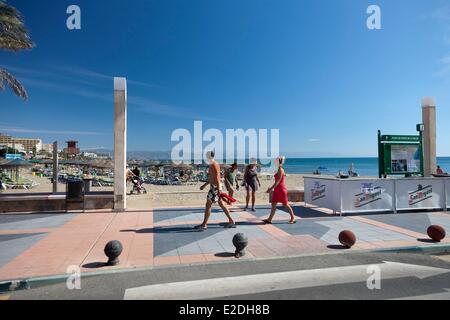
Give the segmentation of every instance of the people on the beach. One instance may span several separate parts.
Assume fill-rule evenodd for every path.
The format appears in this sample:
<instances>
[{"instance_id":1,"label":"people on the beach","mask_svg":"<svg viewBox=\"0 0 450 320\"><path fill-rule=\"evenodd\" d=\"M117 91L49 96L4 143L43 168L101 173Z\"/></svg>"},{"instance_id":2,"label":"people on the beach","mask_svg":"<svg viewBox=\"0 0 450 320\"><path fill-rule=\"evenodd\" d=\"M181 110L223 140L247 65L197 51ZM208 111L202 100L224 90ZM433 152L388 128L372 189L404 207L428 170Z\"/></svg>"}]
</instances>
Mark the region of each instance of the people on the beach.
<instances>
[{"instance_id":1,"label":"people on the beach","mask_svg":"<svg viewBox=\"0 0 450 320\"><path fill-rule=\"evenodd\" d=\"M207 201L205 207L205 214L203 223L200 225L194 228L200 231L206 231L209 219L210 220L212 205L217 202L222 209L229 220L226 226L228 228L235 228L235 223L231 216L229 211L223 202L220 195L221 193L221 177L220 168L219 164L215 161L215 155L213 151L208 151L206 157L210 165L208 172L208 181L199 189L204 190L210 184L210 189L207 196Z\"/></svg>"},{"instance_id":2,"label":"people on the beach","mask_svg":"<svg viewBox=\"0 0 450 320\"><path fill-rule=\"evenodd\" d=\"M126 167L126 181L129 181L130 179L134 174L131 169L130 169L128 165Z\"/></svg>"},{"instance_id":3,"label":"people on the beach","mask_svg":"<svg viewBox=\"0 0 450 320\"><path fill-rule=\"evenodd\" d=\"M446 174L442 168L438 165L437 168L436 173L439 175L444 175Z\"/></svg>"},{"instance_id":4,"label":"people on the beach","mask_svg":"<svg viewBox=\"0 0 450 320\"><path fill-rule=\"evenodd\" d=\"M132 170L133 174L137 177L140 177L141 175L141 173L138 167L137 166Z\"/></svg>"},{"instance_id":5,"label":"people on the beach","mask_svg":"<svg viewBox=\"0 0 450 320\"><path fill-rule=\"evenodd\" d=\"M267 190L267 194L272 192L271 204L272 203L271 213L268 219L262 221L267 224L272 224L272 221L276 213L277 204L280 203L284 205L290 215L290 219L289 224L293 224L297 222L292 208L289 204L288 199L288 191L284 181L286 176L285 171L283 167L285 161L285 157L278 157L275 161L275 165L279 168L275 176L275 181L274 185Z\"/></svg>"},{"instance_id":6,"label":"people on the beach","mask_svg":"<svg viewBox=\"0 0 450 320\"><path fill-rule=\"evenodd\" d=\"M224 178L225 182L225 186L228 192L228 195L232 198L233 198L235 190L234 185L236 185L236 191L239 191L239 182L237 178L237 170L238 166L237 163L233 163L230 167L225 170Z\"/></svg>"},{"instance_id":7,"label":"people on the beach","mask_svg":"<svg viewBox=\"0 0 450 320\"><path fill-rule=\"evenodd\" d=\"M261 185L261 183L258 177L257 166L257 160L253 158L250 162L250 164L246 167L244 175L244 180L243 185L245 186L247 194L246 195L246 206L244 210L248 210L250 199L251 198L252 203L252 211L255 212L256 192Z\"/></svg>"}]
</instances>

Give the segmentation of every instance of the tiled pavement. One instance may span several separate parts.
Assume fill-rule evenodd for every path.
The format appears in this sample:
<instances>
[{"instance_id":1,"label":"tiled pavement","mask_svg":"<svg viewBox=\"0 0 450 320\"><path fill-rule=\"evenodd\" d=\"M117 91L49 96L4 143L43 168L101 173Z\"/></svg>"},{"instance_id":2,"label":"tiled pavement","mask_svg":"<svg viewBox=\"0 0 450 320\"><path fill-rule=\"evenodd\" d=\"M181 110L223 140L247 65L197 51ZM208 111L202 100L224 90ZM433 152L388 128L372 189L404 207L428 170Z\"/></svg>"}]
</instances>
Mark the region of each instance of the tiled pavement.
<instances>
[{"instance_id":1,"label":"tiled pavement","mask_svg":"<svg viewBox=\"0 0 450 320\"><path fill-rule=\"evenodd\" d=\"M216 208L213 212L209 228L206 232L197 232L192 228L203 220L203 208L178 208L128 212L122 213L100 212L84 214L66 214L0 215L0 280L10 280L66 273L68 267L74 265L81 267L82 272L88 272L111 269L103 265L106 260L103 250L107 242L114 239L122 242L123 248L120 264L112 269L212 262L233 259L234 248L231 241L234 235L239 232L244 233L249 239L247 254L243 259L264 258L339 251L338 234L343 230L352 230L359 240L352 250L375 249L433 244L422 240L427 238L426 231L430 224L441 224L449 233L450 229L450 215L446 213L367 214L342 217L332 215L319 209L307 208L300 206L294 208L299 222L293 226L287 223L288 215L280 209L273 225L263 225L261 219L268 216L270 210L269 206L260 206L256 213L236 208L232 209L232 214L237 222L237 229L224 229L225 215ZM450 243L448 236L442 243Z\"/></svg>"}]
</instances>

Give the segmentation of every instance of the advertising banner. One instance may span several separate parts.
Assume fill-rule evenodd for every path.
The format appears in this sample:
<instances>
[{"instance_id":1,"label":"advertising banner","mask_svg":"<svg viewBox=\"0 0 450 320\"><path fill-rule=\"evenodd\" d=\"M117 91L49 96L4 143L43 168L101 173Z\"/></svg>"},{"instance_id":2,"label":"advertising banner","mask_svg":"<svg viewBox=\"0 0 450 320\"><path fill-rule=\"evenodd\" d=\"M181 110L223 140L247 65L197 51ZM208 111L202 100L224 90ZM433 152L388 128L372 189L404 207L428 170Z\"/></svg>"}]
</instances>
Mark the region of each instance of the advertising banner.
<instances>
[{"instance_id":1,"label":"advertising banner","mask_svg":"<svg viewBox=\"0 0 450 320\"><path fill-rule=\"evenodd\" d=\"M436 179L400 179L396 181L397 207L398 210L418 209L437 209L444 208L445 205L444 188L445 179L436 180Z\"/></svg>"},{"instance_id":2,"label":"advertising banner","mask_svg":"<svg viewBox=\"0 0 450 320\"><path fill-rule=\"evenodd\" d=\"M351 180L347 181L342 181L341 187L342 197L342 212L361 212L368 211L372 212L379 211L394 211L394 181L390 180Z\"/></svg>"},{"instance_id":3,"label":"advertising banner","mask_svg":"<svg viewBox=\"0 0 450 320\"><path fill-rule=\"evenodd\" d=\"M340 204L340 189L339 191L340 183L338 180L326 179L317 179L305 177L305 201L306 203L320 207L327 208L334 210L340 210L339 206Z\"/></svg>"}]
</instances>

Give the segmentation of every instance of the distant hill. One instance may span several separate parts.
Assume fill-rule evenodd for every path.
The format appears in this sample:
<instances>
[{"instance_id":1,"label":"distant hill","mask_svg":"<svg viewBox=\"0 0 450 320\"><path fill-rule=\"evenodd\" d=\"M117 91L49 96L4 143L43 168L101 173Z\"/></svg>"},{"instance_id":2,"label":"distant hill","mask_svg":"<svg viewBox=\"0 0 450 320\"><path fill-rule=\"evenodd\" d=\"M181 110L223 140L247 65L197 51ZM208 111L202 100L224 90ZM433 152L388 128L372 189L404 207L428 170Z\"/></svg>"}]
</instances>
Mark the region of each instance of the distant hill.
<instances>
[{"instance_id":1,"label":"distant hill","mask_svg":"<svg viewBox=\"0 0 450 320\"><path fill-rule=\"evenodd\" d=\"M127 158L130 160L168 160L172 157L170 152L158 151L128 151L127 154Z\"/></svg>"},{"instance_id":2,"label":"distant hill","mask_svg":"<svg viewBox=\"0 0 450 320\"><path fill-rule=\"evenodd\" d=\"M127 155L128 160L169 160L171 157L171 153L168 151L129 151L128 150ZM90 152L94 152L100 155L108 155L112 157L114 156L114 150L102 149L98 149L100 150L90 150Z\"/></svg>"}]
</instances>

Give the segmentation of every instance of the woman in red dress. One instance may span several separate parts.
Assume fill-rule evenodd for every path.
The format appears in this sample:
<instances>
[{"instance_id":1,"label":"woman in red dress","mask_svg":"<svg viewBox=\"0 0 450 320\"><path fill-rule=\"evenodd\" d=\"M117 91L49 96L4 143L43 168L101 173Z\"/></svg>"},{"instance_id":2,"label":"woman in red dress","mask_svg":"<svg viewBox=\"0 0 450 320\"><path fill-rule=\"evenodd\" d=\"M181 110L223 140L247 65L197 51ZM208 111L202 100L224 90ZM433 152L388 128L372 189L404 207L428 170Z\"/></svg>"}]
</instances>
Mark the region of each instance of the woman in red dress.
<instances>
[{"instance_id":1,"label":"woman in red dress","mask_svg":"<svg viewBox=\"0 0 450 320\"><path fill-rule=\"evenodd\" d=\"M285 185L284 178L285 180L285 172L283 168L283 165L285 161L285 157L280 157L275 160L275 165L278 166L278 171L275 177L275 183L272 187L267 190L267 193L271 193L273 191L272 197L271 202L272 200L272 207L270 217L262 221L267 224L271 224L276 212L276 208L278 203L283 204L288 211L291 217L289 223L293 224L297 222L292 208L288 202L288 191Z\"/></svg>"}]
</instances>

